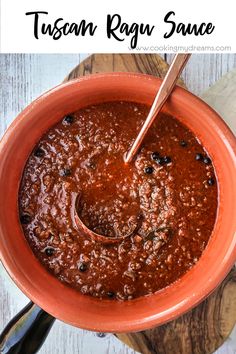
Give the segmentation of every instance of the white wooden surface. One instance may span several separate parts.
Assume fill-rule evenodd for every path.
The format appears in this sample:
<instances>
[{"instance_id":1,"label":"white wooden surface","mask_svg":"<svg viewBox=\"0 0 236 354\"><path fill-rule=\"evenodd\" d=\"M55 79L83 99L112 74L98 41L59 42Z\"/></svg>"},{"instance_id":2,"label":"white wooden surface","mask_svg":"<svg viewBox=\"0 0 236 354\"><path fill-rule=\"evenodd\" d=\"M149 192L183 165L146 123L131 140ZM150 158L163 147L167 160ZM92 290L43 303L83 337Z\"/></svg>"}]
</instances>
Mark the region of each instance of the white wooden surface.
<instances>
[{"instance_id":1,"label":"white wooden surface","mask_svg":"<svg viewBox=\"0 0 236 354\"><path fill-rule=\"evenodd\" d=\"M35 98L45 91L61 82L69 71L85 58L87 54L75 55L10 55L0 54L0 137L3 134L7 127L18 113ZM135 354L135 352L123 344L112 335L108 334L103 338L98 337L96 333L89 332L74 328L59 321L56 321L44 345L40 351L40 354L74 354L78 353L83 354ZM227 55L213 54L211 55L193 55L183 75L188 88L195 94L200 95L210 87L227 72L236 67L236 54ZM9 277L0 263L0 332L7 323L28 301L28 300L14 284ZM230 338L216 353L219 354L236 354L236 330ZM171 55L167 55L167 60L171 61Z\"/></svg>"}]
</instances>

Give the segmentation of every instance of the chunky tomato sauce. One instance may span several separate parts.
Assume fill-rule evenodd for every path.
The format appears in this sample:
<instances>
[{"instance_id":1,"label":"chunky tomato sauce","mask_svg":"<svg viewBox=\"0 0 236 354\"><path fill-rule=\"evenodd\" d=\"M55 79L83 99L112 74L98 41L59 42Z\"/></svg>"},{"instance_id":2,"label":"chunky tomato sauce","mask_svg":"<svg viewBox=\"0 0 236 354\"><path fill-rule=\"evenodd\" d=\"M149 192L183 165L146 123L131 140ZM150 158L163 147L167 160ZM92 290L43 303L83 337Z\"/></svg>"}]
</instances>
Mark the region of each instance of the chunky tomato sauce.
<instances>
[{"instance_id":1,"label":"chunky tomato sauce","mask_svg":"<svg viewBox=\"0 0 236 354\"><path fill-rule=\"evenodd\" d=\"M148 113L149 107L144 105L130 102L111 102L87 107L65 117L42 137L27 161L21 183L19 194L19 215L25 235L33 251L43 265L61 281L77 289L84 294L88 294L96 297L126 300L153 293L165 287L178 279L197 262L207 244L214 226L217 208L217 182L210 157L191 131L171 116L160 114L145 139L142 149L132 163L125 165L123 157L137 134ZM72 195L81 194L80 206L78 213L81 219L89 229L111 238L121 238L117 243L103 244L78 233L72 215L74 207ZM128 238L121 239L130 233Z\"/></svg>"}]
</instances>

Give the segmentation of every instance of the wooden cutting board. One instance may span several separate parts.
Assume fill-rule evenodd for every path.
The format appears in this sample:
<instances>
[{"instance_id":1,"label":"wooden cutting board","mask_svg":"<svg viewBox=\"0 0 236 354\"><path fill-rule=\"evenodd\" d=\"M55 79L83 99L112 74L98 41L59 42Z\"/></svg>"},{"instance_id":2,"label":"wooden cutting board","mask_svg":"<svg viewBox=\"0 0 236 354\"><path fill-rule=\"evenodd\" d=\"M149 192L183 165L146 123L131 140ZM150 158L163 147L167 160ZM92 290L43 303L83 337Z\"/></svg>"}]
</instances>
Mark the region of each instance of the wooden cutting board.
<instances>
[{"instance_id":1,"label":"wooden cutting board","mask_svg":"<svg viewBox=\"0 0 236 354\"><path fill-rule=\"evenodd\" d=\"M213 353L227 338L231 332L236 322L236 271L234 267L218 288L204 301L191 311L175 320L156 328L136 333L122 334L115 334L118 338L137 351L143 354L174 354L178 353L183 354L206 354ZM165 74L168 68L168 64L158 55L154 54L96 54L89 57L78 65L66 78L64 81L68 81L75 78L93 73L118 71L121 72L140 72L157 76L162 78ZM178 83L185 88L184 82L180 79Z\"/></svg>"}]
</instances>

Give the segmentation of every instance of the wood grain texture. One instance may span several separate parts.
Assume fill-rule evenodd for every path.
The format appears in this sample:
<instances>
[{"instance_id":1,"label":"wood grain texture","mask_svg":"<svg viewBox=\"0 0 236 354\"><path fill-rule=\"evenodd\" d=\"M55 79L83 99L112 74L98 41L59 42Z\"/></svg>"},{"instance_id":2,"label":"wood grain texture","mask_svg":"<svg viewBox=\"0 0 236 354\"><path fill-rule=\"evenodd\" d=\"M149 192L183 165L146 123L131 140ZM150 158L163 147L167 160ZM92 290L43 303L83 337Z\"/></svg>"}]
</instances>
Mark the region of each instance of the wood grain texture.
<instances>
[{"instance_id":1,"label":"wood grain texture","mask_svg":"<svg viewBox=\"0 0 236 354\"><path fill-rule=\"evenodd\" d=\"M26 54L22 55L16 54L0 54L0 137L3 134L6 128L21 110L35 98L47 90L61 82L71 70L82 60L89 55L83 54L64 55L50 54ZM41 354L73 354L77 353L84 354L135 354L136 352L128 347L112 335L109 334L102 338L98 337L96 333L85 331L72 327L57 320L45 343L39 352ZM225 73L236 67L236 54L214 54L208 55L194 54L190 60L186 69L183 74L184 81L187 85L188 89L197 95L201 94L214 84ZM26 297L16 286L7 274L0 262L0 331L7 323L28 301ZM225 344L218 349L215 354L236 354L236 327L235 330ZM168 62L171 60L172 55L166 55ZM178 353L175 351L167 354L173 354Z\"/></svg>"},{"instance_id":2,"label":"wood grain texture","mask_svg":"<svg viewBox=\"0 0 236 354\"><path fill-rule=\"evenodd\" d=\"M134 349L144 354L163 354L174 353L193 354L212 353L223 343L230 334L235 324L236 316L236 271L235 267L214 293L194 309L183 316L165 325L149 330L144 331L137 333L121 334L115 336ZM162 57L154 54L150 55L132 54L96 54L87 58L68 75L65 80L66 81L93 73L117 71L141 72L151 74L162 78L168 69L168 66ZM181 86L185 86L182 80L180 81Z\"/></svg>"},{"instance_id":3,"label":"wood grain texture","mask_svg":"<svg viewBox=\"0 0 236 354\"><path fill-rule=\"evenodd\" d=\"M204 54L193 54L190 59L188 64L183 72L182 77L186 85L190 91L197 95L201 94L208 89L224 75L232 69L236 67L236 54L212 54L208 55ZM167 62L170 63L173 58L174 54L167 54L166 57Z\"/></svg>"},{"instance_id":4,"label":"wood grain texture","mask_svg":"<svg viewBox=\"0 0 236 354\"><path fill-rule=\"evenodd\" d=\"M236 272L234 268L215 292L193 310L173 321L157 328L133 334L118 334L117 337L136 350L144 354L167 354L172 353L193 354L212 353L221 345L231 332L235 324L236 316Z\"/></svg>"},{"instance_id":5,"label":"wood grain texture","mask_svg":"<svg viewBox=\"0 0 236 354\"><path fill-rule=\"evenodd\" d=\"M87 58L79 65L66 77L64 81L67 81L77 77L84 76L101 72L139 72L156 76L162 78L164 77L168 69L168 65L164 59L160 56L155 54L93 54ZM183 87L186 87L181 77L178 81L178 84Z\"/></svg>"}]
</instances>

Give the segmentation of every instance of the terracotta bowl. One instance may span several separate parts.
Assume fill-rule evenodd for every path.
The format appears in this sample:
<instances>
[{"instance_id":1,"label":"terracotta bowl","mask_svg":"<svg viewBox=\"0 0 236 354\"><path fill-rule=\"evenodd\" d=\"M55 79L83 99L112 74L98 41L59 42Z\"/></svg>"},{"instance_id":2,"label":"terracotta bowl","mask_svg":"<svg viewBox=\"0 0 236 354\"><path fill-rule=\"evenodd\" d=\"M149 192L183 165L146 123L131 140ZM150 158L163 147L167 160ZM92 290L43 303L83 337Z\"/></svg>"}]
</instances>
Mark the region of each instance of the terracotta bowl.
<instances>
[{"instance_id":1,"label":"terracotta bowl","mask_svg":"<svg viewBox=\"0 0 236 354\"><path fill-rule=\"evenodd\" d=\"M205 298L221 282L236 260L236 213L236 140L230 130L218 115L202 101L182 88L176 88L164 109L176 117L193 131L205 147L213 160L219 185L219 203L216 223L209 243L198 263L179 280L163 290L152 295L125 302L97 299L83 295L63 284L47 272L34 255L26 241L19 222L18 211L18 188L26 160L35 145L46 130L67 114L87 105L114 100L130 100L150 105L161 81L154 77L140 74L117 73L88 76L59 86L46 93L29 105L14 121L1 141L0 149L0 254L2 262L12 278L21 290L34 302L55 317L69 324L90 330L106 332L119 332L140 331L169 321L187 311Z\"/></svg>"}]
</instances>

